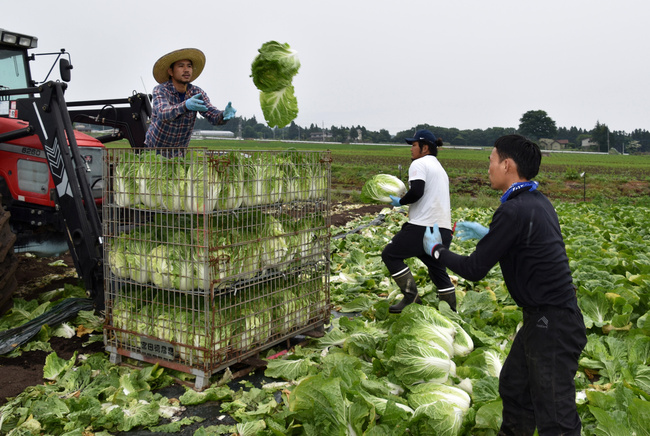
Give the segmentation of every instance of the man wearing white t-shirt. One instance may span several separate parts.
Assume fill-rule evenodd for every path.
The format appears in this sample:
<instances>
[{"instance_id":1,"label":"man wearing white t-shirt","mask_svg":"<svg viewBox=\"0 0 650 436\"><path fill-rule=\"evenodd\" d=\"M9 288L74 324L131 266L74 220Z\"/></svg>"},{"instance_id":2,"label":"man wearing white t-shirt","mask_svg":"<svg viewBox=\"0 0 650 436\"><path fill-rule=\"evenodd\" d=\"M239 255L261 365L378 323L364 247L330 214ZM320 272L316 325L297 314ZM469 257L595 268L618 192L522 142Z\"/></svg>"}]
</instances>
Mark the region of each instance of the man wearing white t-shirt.
<instances>
[{"instance_id":1,"label":"man wearing white t-shirt","mask_svg":"<svg viewBox=\"0 0 650 436\"><path fill-rule=\"evenodd\" d=\"M390 307L390 313L400 313L408 304L420 302L415 281L405 259L417 257L427 266L429 275L437 289L439 299L448 303L456 311L456 300L455 289L444 266L437 262L423 250L422 241L426 228L438 224L444 245L448 248L452 239L452 232L448 176L437 158L438 147L442 146L442 141L428 130L418 130L413 138L405 138L406 142L411 145L412 162L409 168L409 191L401 198L391 196L393 206L409 205L409 220L387 245L382 252L382 259L404 296L399 303Z\"/></svg>"}]
</instances>

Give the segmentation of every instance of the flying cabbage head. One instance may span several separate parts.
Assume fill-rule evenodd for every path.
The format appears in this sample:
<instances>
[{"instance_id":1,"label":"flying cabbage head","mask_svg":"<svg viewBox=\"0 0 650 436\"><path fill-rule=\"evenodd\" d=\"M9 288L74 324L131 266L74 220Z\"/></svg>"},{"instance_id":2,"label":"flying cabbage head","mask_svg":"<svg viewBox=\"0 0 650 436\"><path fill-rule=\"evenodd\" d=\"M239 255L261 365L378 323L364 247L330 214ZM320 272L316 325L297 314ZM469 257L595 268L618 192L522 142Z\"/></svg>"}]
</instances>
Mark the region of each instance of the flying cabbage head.
<instances>
[{"instance_id":1,"label":"flying cabbage head","mask_svg":"<svg viewBox=\"0 0 650 436\"><path fill-rule=\"evenodd\" d=\"M291 85L293 77L297 74L300 67L300 62L297 56L297 52L291 48L287 43L282 44L275 41L270 41L263 44L259 51L251 66L253 82L258 89L264 92L273 92L281 90Z\"/></svg>"}]
</instances>

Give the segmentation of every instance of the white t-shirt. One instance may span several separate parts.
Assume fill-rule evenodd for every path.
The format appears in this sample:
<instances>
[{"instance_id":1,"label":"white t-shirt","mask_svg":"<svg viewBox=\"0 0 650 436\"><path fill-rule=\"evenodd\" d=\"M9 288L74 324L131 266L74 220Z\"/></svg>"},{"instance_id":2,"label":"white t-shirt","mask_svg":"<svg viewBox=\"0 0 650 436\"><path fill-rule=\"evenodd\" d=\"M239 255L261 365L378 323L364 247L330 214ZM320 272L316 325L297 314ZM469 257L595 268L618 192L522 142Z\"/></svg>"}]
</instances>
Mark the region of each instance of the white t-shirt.
<instances>
[{"instance_id":1,"label":"white t-shirt","mask_svg":"<svg viewBox=\"0 0 650 436\"><path fill-rule=\"evenodd\" d=\"M436 222L440 228L451 229L451 220L449 186L449 180L446 172L436 157L431 155L427 155L413 161L409 168L409 185L414 180L423 180L425 183L425 188L422 197L417 201L409 205L409 222L416 225L427 226L433 226Z\"/></svg>"}]
</instances>

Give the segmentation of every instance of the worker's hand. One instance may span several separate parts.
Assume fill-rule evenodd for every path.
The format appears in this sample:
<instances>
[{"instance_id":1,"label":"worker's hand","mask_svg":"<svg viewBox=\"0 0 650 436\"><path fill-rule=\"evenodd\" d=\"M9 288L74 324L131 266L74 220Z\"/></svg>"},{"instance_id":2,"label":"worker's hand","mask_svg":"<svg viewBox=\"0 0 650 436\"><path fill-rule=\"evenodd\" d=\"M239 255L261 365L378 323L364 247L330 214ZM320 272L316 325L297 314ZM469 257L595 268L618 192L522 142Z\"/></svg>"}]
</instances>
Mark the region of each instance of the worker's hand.
<instances>
[{"instance_id":1,"label":"worker's hand","mask_svg":"<svg viewBox=\"0 0 650 436\"><path fill-rule=\"evenodd\" d=\"M400 201L400 197L389 195L390 199L391 197L391 202L390 204L395 207L399 207L401 206Z\"/></svg>"},{"instance_id":2,"label":"worker's hand","mask_svg":"<svg viewBox=\"0 0 650 436\"><path fill-rule=\"evenodd\" d=\"M235 117L236 109L233 108L230 101L227 105L223 112L223 120L229 120Z\"/></svg>"},{"instance_id":3,"label":"worker's hand","mask_svg":"<svg viewBox=\"0 0 650 436\"><path fill-rule=\"evenodd\" d=\"M203 101L201 94L195 94L189 99L185 101L186 108L191 111L203 112L207 111L207 107Z\"/></svg>"},{"instance_id":4,"label":"worker's hand","mask_svg":"<svg viewBox=\"0 0 650 436\"><path fill-rule=\"evenodd\" d=\"M428 255L432 255L433 250L436 245L442 244L442 238L437 224L434 224L433 228L427 226L425 230L423 241L423 246L424 250Z\"/></svg>"},{"instance_id":5,"label":"worker's hand","mask_svg":"<svg viewBox=\"0 0 650 436\"><path fill-rule=\"evenodd\" d=\"M480 240L489 232L489 228L475 222L459 222L456 226L455 233L462 242L469 239L476 239Z\"/></svg>"}]
</instances>

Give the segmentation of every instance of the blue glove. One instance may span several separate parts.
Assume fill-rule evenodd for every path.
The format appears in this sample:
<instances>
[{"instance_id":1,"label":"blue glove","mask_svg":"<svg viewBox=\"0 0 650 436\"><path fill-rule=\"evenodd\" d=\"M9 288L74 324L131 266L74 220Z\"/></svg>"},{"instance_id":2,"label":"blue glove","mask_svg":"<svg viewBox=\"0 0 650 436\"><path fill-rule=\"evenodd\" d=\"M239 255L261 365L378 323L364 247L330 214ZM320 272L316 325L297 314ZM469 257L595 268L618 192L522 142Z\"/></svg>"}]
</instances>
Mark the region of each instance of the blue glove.
<instances>
[{"instance_id":1,"label":"blue glove","mask_svg":"<svg viewBox=\"0 0 650 436\"><path fill-rule=\"evenodd\" d=\"M433 250L436 245L442 244L442 240L438 225L434 224L432 231L430 227L426 227L423 240L423 247L425 251L428 255L432 255Z\"/></svg>"},{"instance_id":2,"label":"blue glove","mask_svg":"<svg viewBox=\"0 0 650 436\"><path fill-rule=\"evenodd\" d=\"M207 111L207 107L203 101L201 94L195 94L189 99L185 101L186 108L191 111L203 112Z\"/></svg>"},{"instance_id":3,"label":"blue glove","mask_svg":"<svg viewBox=\"0 0 650 436\"><path fill-rule=\"evenodd\" d=\"M489 232L489 228L483 226L477 223L473 222L459 222L456 226L455 232L461 241L464 241L470 239L476 239L480 240Z\"/></svg>"},{"instance_id":4,"label":"blue glove","mask_svg":"<svg viewBox=\"0 0 650 436\"><path fill-rule=\"evenodd\" d=\"M228 103L226 107L223 112L223 120L229 120L233 118L235 116L236 110L231 106L231 102L228 102Z\"/></svg>"},{"instance_id":5,"label":"blue glove","mask_svg":"<svg viewBox=\"0 0 650 436\"><path fill-rule=\"evenodd\" d=\"M401 206L400 201L400 197L392 196L394 195L389 195L389 196L391 199L392 200L390 204L395 207L399 207Z\"/></svg>"}]
</instances>

